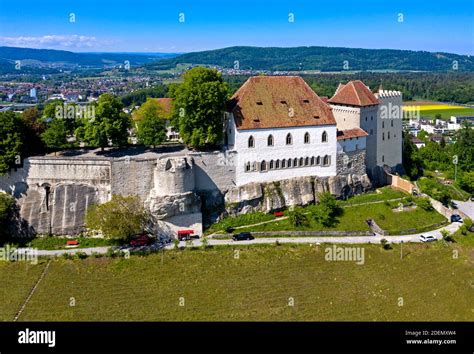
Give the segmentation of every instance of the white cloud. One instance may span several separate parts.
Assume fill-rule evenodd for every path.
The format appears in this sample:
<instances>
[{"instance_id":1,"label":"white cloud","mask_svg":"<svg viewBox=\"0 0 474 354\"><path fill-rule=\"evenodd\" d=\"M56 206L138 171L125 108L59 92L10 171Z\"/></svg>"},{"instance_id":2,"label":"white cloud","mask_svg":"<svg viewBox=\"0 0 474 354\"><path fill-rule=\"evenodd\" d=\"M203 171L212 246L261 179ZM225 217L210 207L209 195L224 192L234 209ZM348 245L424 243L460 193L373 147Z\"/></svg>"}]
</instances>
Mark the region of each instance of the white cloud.
<instances>
[{"instance_id":1,"label":"white cloud","mask_svg":"<svg viewBox=\"0 0 474 354\"><path fill-rule=\"evenodd\" d=\"M0 37L0 45L20 47L39 48L62 49L75 49L94 48L104 44L95 37L76 35L45 35L36 37L30 36L6 37Z\"/></svg>"}]
</instances>

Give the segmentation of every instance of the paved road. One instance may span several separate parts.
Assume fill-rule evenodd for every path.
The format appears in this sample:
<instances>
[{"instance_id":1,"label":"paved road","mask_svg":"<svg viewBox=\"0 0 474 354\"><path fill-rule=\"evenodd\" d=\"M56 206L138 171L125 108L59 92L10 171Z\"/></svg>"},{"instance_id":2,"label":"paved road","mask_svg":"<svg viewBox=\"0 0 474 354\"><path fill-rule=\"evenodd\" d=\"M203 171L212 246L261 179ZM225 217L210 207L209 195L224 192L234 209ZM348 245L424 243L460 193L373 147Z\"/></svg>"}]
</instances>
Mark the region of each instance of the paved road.
<instances>
[{"instance_id":1,"label":"paved road","mask_svg":"<svg viewBox=\"0 0 474 354\"><path fill-rule=\"evenodd\" d=\"M281 243L293 243L308 244L327 243L350 244L359 244L380 243L381 239L385 239L391 243L410 242L422 242L418 239L421 234L414 234L410 235L405 235L383 236L379 235L373 236L334 237L274 237L256 238L250 241L240 241L236 242L228 239L224 240L212 239L208 239L208 244L217 246L220 245L240 245L263 244L274 244L277 240ZM60 256L65 253L74 254L78 252L83 252L89 255L94 253L101 254L105 254L109 247L96 247L94 248L83 248L63 250L38 250L38 256ZM445 228L448 232L452 233L458 230L461 224L459 223L453 223L434 231L426 232L424 234L428 233L434 236L438 239L442 239L441 230ZM198 247L203 245L201 240L193 240L190 246ZM169 244L164 249L173 249L175 244ZM181 247L186 247L186 243L182 242L178 245Z\"/></svg>"},{"instance_id":2,"label":"paved road","mask_svg":"<svg viewBox=\"0 0 474 354\"><path fill-rule=\"evenodd\" d=\"M458 201L454 200L453 202L455 202L459 210L461 211L467 215L473 220L474 220L474 202L470 201L466 202L462 201Z\"/></svg>"}]
</instances>

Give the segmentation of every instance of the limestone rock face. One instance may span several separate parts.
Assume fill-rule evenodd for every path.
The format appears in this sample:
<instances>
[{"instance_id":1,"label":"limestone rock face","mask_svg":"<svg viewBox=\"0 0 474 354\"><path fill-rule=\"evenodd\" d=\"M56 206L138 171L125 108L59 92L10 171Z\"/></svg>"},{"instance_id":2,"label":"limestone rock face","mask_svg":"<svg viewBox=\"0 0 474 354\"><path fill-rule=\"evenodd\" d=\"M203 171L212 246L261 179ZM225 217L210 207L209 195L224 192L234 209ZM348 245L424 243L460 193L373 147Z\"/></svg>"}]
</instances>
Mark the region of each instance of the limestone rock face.
<instances>
[{"instance_id":1,"label":"limestone rock face","mask_svg":"<svg viewBox=\"0 0 474 354\"><path fill-rule=\"evenodd\" d=\"M179 215L196 213L200 213L201 209L201 202L200 197L193 192L186 192L188 193L177 194L166 196L155 195L151 193L149 198L145 202L151 213L158 219L164 219Z\"/></svg>"},{"instance_id":2,"label":"limestone rock face","mask_svg":"<svg viewBox=\"0 0 474 354\"><path fill-rule=\"evenodd\" d=\"M373 187L370 180L365 173L364 175L343 175L327 177L301 177L265 184L253 183L233 188L228 191L225 195L225 212L231 215L242 214L254 211L270 212L280 210L287 207L308 205L317 202L319 193L329 192L338 198L343 199L369 190Z\"/></svg>"}]
</instances>

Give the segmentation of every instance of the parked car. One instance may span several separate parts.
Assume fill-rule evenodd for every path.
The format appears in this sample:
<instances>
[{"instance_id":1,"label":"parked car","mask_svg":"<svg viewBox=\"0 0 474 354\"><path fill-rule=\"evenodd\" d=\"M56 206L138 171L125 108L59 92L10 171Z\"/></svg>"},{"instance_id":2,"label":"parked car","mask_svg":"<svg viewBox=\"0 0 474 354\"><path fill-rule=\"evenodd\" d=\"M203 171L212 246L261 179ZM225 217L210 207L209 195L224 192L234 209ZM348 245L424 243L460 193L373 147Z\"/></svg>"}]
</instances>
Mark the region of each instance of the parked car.
<instances>
[{"instance_id":1,"label":"parked car","mask_svg":"<svg viewBox=\"0 0 474 354\"><path fill-rule=\"evenodd\" d=\"M177 234L179 242L180 241L185 241L189 240L193 238L196 238L193 230L188 229L186 230L178 230ZM196 237L199 238L199 236Z\"/></svg>"},{"instance_id":2,"label":"parked car","mask_svg":"<svg viewBox=\"0 0 474 354\"><path fill-rule=\"evenodd\" d=\"M235 234L233 235L232 239L235 241L252 240L254 239L250 232L241 232L243 233Z\"/></svg>"},{"instance_id":3,"label":"parked car","mask_svg":"<svg viewBox=\"0 0 474 354\"><path fill-rule=\"evenodd\" d=\"M437 238L432 235L428 234L422 234L424 235L420 235L419 240L420 238L420 241L424 242L428 242L437 241Z\"/></svg>"},{"instance_id":4,"label":"parked car","mask_svg":"<svg viewBox=\"0 0 474 354\"><path fill-rule=\"evenodd\" d=\"M463 221L462 217L461 216L457 214L453 214L452 216L451 214L451 222L458 222L462 223Z\"/></svg>"},{"instance_id":5,"label":"parked car","mask_svg":"<svg viewBox=\"0 0 474 354\"><path fill-rule=\"evenodd\" d=\"M130 246L135 247L150 245L154 240L154 238L153 238L148 235L144 234L137 236L130 241Z\"/></svg>"}]
</instances>

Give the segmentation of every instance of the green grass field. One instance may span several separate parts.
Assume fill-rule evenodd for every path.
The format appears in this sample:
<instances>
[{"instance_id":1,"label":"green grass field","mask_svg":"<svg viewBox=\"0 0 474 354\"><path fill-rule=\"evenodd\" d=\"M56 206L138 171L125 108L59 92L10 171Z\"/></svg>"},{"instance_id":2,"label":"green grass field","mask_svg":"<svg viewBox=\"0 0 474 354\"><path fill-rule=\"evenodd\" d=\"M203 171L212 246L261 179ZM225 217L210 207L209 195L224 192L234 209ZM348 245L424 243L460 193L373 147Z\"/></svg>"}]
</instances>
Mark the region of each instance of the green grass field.
<instances>
[{"instance_id":1,"label":"green grass field","mask_svg":"<svg viewBox=\"0 0 474 354\"><path fill-rule=\"evenodd\" d=\"M398 212L393 211L392 208L397 205L397 202L393 202L388 205L383 203L353 206L343 209L343 215L336 217L336 223L328 228L316 222L309 214L308 216L310 223L308 226L293 227L288 219L241 229L238 232L277 231L299 230L324 231L371 231L365 221L370 218L375 220L378 225L383 229L388 231L392 234L396 234L402 231L413 229L415 234L417 229L423 230L430 226L446 222L446 219L440 214L435 211L426 211L420 208ZM310 209L311 207L305 208Z\"/></svg>"},{"instance_id":2,"label":"green grass field","mask_svg":"<svg viewBox=\"0 0 474 354\"><path fill-rule=\"evenodd\" d=\"M474 109L472 108L459 108L455 109L451 109L429 110L425 110L421 111L421 118L434 118L437 116L436 115L440 114L442 119L448 119L452 116L474 116Z\"/></svg>"},{"instance_id":3,"label":"green grass field","mask_svg":"<svg viewBox=\"0 0 474 354\"><path fill-rule=\"evenodd\" d=\"M457 243L403 244L403 260L399 244L391 250L384 250L378 245L363 245L365 264L360 265L347 261L325 261L325 249L330 245L286 245L223 247L204 250L165 251L164 256L157 254L144 257L134 256L130 258L88 258L84 260L53 259L48 271L20 317L19 321L88 321L92 320L143 321L224 321L264 320L279 321L337 321L359 320L364 321L474 321L473 291L474 235L470 234ZM11 321L46 264L45 260L36 265L0 262L0 320ZM458 258L453 257L453 250L458 250ZM288 306L293 299L295 306ZM74 298L75 306L69 306Z\"/></svg>"}]
</instances>

